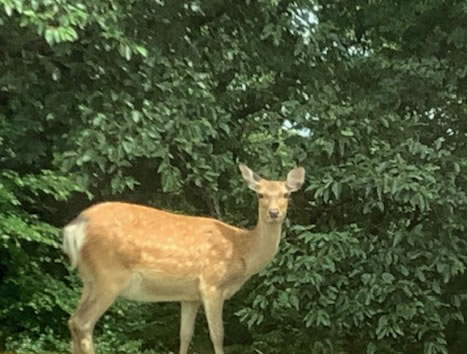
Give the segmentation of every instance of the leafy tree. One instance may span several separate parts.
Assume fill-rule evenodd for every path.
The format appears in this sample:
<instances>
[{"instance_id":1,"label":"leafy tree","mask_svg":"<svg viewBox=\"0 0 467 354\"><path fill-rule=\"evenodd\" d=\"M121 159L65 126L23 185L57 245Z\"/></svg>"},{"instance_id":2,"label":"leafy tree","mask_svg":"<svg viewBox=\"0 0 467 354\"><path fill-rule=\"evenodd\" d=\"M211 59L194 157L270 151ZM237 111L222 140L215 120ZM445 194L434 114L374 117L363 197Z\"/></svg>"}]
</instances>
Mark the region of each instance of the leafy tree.
<instances>
[{"instance_id":1,"label":"leafy tree","mask_svg":"<svg viewBox=\"0 0 467 354\"><path fill-rule=\"evenodd\" d=\"M442 2L369 3L353 2L347 6L338 1L321 6L317 13L319 20L312 41L326 50L318 62L311 64L321 86L313 79L304 84L286 104L291 121L311 131L308 138L290 137L303 145L302 152L310 163L309 199L303 206L300 225L295 226L278 261L265 273L251 310L241 311L251 323L263 321L264 311L274 314L273 318L292 325L289 329L306 343L313 337L316 349L343 348L353 353L366 352L447 353L446 328L450 323L462 321L461 299L465 297L465 281L460 278L466 267L465 213L466 209L465 176L462 172L466 166L464 91L465 76L460 57L464 43L458 35L465 30L455 25L465 19L464 5L447 6ZM320 43L320 33L327 37Z\"/></svg>"},{"instance_id":2,"label":"leafy tree","mask_svg":"<svg viewBox=\"0 0 467 354\"><path fill-rule=\"evenodd\" d=\"M1 254L0 321L9 325L0 331L0 345L17 350L63 350L67 345L66 319L76 298L77 280L63 268L57 229L93 200L123 199L189 213L209 215L247 226L254 222L254 202L236 174L236 162L246 162L264 175L277 177L295 164L305 165L308 176L308 191L294 197L288 229L281 252L275 263L233 300L225 320L240 333L243 325L252 325L254 346L268 353L344 350L351 353L369 352L445 353L448 339L456 345L456 328L464 313L465 278L466 150L464 36L465 6L462 2L426 1L241 1L233 3L218 1L46 1L0 0L0 134L0 206ZM164 351L176 345L168 340L178 328L160 317L159 335L152 325L154 320L146 306L119 303L100 324L100 349L130 353L150 349ZM173 318L174 306L159 306L153 311ZM249 340L227 331L233 344Z\"/></svg>"}]
</instances>

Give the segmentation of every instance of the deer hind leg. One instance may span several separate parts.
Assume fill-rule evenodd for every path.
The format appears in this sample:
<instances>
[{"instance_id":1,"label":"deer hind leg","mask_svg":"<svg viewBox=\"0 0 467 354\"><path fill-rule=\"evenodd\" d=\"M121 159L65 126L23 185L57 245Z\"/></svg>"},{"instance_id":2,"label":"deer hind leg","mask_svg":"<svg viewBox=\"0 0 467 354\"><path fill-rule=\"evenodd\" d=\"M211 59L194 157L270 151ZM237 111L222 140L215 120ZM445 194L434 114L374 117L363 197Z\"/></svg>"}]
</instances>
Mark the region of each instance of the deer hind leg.
<instances>
[{"instance_id":1,"label":"deer hind leg","mask_svg":"<svg viewBox=\"0 0 467 354\"><path fill-rule=\"evenodd\" d=\"M68 324L72 337L72 354L95 354L92 338L92 332L97 321L102 315L111 305L119 294L119 291L106 284L105 286L96 286L95 283L87 283L84 287L80 302L76 310L68 322Z\"/></svg>"},{"instance_id":2,"label":"deer hind leg","mask_svg":"<svg viewBox=\"0 0 467 354\"><path fill-rule=\"evenodd\" d=\"M195 301L194 302L184 301L181 304L181 312L180 335L180 345L179 354L187 354L188 350L194 331L195 324L196 318L200 303Z\"/></svg>"},{"instance_id":3,"label":"deer hind leg","mask_svg":"<svg viewBox=\"0 0 467 354\"><path fill-rule=\"evenodd\" d=\"M75 343L78 341L78 335L79 335L78 331L76 327L74 318L76 313L78 313L83 304L86 302L90 294L92 283L84 283L82 293L77 307L74 313L71 317L68 322L68 326L71 334L72 340L72 353L75 354L80 354L81 350L77 347Z\"/></svg>"}]
</instances>

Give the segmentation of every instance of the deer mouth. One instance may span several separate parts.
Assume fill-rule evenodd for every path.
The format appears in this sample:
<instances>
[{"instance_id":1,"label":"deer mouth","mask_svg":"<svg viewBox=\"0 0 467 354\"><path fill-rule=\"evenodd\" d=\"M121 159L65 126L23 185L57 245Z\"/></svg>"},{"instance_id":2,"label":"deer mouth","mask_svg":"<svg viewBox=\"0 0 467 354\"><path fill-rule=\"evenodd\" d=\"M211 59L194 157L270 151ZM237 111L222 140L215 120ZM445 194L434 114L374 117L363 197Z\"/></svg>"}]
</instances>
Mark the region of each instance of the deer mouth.
<instances>
[{"instance_id":1,"label":"deer mouth","mask_svg":"<svg viewBox=\"0 0 467 354\"><path fill-rule=\"evenodd\" d=\"M268 214L265 219L268 224L278 224L282 223L284 219L284 215L283 214L275 215L273 216Z\"/></svg>"}]
</instances>

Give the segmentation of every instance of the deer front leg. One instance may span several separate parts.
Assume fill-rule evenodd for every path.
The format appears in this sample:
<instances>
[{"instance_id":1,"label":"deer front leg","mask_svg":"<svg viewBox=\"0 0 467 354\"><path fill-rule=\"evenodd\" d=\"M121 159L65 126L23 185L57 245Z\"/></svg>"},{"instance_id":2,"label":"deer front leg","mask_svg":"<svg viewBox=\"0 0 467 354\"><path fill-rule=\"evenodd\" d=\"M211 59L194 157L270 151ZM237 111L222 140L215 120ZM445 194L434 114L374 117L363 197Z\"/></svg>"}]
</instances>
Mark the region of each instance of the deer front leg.
<instances>
[{"instance_id":1,"label":"deer front leg","mask_svg":"<svg viewBox=\"0 0 467 354\"><path fill-rule=\"evenodd\" d=\"M208 323L210 335L211 340L214 346L215 354L224 354L223 345L224 334L223 321L223 309L224 299L220 291L215 291L203 297L203 302L206 316Z\"/></svg>"},{"instance_id":2,"label":"deer front leg","mask_svg":"<svg viewBox=\"0 0 467 354\"><path fill-rule=\"evenodd\" d=\"M181 303L181 312L180 335L180 345L179 354L187 354L188 350L194 331L196 317L200 304L199 302L191 302L185 301Z\"/></svg>"}]
</instances>

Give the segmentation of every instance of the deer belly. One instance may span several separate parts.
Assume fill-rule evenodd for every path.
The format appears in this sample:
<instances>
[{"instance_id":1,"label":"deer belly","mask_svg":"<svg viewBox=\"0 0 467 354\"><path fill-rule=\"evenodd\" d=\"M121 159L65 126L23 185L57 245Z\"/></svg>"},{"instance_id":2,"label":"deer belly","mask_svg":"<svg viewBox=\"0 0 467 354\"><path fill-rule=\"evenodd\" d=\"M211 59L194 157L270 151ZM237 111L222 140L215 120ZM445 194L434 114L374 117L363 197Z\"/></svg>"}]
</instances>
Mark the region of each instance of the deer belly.
<instances>
[{"instance_id":1,"label":"deer belly","mask_svg":"<svg viewBox=\"0 0 467 354\"><path fill-rule=\"evenodd\" d=\"M133 301L150 302L181 301L195 301L200 300L199 287L199 282L197 279L189 278L184 278L170 277L166 275L155 273L150 274L134 273L131 277L128 285L120 295L120 296Z\"/></svg>"}]
</instances>

